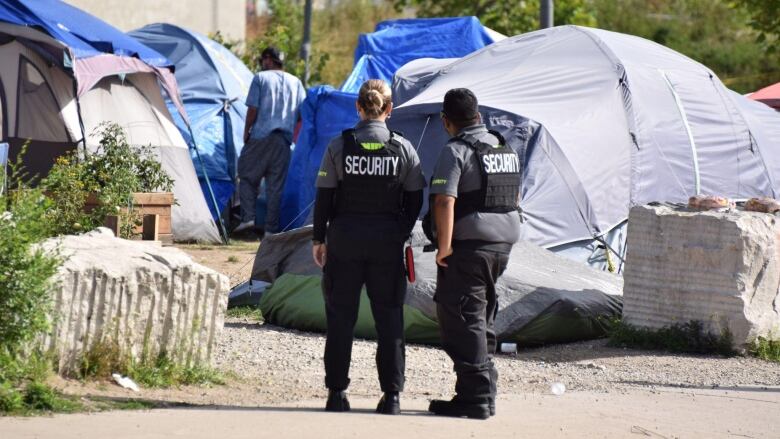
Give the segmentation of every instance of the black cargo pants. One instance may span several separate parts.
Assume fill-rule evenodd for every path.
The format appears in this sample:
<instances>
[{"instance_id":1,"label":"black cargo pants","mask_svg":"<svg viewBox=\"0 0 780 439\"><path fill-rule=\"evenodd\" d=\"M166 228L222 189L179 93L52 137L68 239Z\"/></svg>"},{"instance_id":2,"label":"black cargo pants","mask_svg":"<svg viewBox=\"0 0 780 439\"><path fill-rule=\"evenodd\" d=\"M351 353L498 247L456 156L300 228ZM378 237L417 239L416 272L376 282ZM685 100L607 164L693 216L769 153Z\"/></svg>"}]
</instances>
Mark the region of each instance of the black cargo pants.
<instances>
[{"instance_id":1,"label":"black cargo pants","mask_svg":"<svg viewBox=\"0 0 780 439\"><path fill-rule=\"evenodd\" d=\"M349 371L354 330L357 319L361 289L365 284L368 294L378 339L376 362L382 392L399 392L403 390L405 361L403 306L406 289L406 283L403 260L403 239L398 221L392 220L375 220L357 217L339 217L329 225L327 239L327 253L322 282L327 320L327 336L324 355L326 387L332 390L345 390L349 384Z\"/></svg>"},{"instance_id":2,"label":"black cargo pants","mask_svg":"<svg viewBox=\"0 0 780 439\"><path fill-rule=\"evenodd\" d=\"M497 310L496 282L507 266L511 246L489 246L459 245L456 241L453 245L453 254L445 260L449 267L438 267L436 292L434 298L437 305L437 312L443 349L452 359L457 377L456 386L456 399L464 402L487 403L491 397L495 399L498 375L492 360L496 347L496 335L493 327Z\"/></svg>"}]
</instances>

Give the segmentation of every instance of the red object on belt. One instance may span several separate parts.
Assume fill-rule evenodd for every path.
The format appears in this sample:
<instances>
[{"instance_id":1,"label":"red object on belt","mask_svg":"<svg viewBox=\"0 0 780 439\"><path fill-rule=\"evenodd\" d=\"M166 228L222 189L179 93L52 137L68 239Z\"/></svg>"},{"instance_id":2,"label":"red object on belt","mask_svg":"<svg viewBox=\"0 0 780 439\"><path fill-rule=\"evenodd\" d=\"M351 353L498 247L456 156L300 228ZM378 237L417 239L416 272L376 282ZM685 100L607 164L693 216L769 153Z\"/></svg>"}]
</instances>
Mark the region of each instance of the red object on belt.
<instances>
[{"instance_id":1,"label":"red object on belt","mask_svg":"<svg viewBox=\"0 0 780 439\"><path fill-rule=\"evenodd\" d=\"M410 283L415 283L415 271L413 251L411 246L407 246L405 251L406 267L407 277Z\"/></svg>"}]
</instances>

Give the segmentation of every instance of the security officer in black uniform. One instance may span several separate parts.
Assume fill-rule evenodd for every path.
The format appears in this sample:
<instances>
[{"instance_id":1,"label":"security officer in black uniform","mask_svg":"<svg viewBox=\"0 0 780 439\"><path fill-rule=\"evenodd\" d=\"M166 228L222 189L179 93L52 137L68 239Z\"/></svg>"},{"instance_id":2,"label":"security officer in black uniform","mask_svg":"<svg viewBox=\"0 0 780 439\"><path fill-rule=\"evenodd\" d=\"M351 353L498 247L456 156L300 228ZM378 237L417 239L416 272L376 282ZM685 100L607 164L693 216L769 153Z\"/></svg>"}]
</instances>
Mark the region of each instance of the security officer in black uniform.
<instances>
[{"instance_id":1,"label":"security officer in black uniform","mask_svg":"<svg viewBox=\"0 0 780 439\"><path fill-rule=\"evenodd\" d=\"M458 88L446 92L441 115L445 129L453 137L440 152L431 182L432 206L432 224L436 226L434 240L437 244L437 284L434 299L437 305L437 313L443 347L453 361L457 378L454 397L451 401L433 400L428 410L438 415L485 419L494 414L498 374L492 361L496 348L496 338L493 326L497 309L496 282L506 268L512 246L519 238L520 218L518 210L519 192L522 175L520 158L498 133L488 130L481 122L477 99L469 89Z\"/></svg>"},{"instance_id":2,"label":"security officer in black uniform","mask_svg":"<svg viewBox=\"0 0 780 439\"><path fill-rule=\"evenodd\" d=\"M377 407L377 413L396 414L400 412L399 393L403 390L405 360L403 306L406 289L403 247L421 210L425 183L418 156L409 142L400 135L389 131L384 122L392 112L391 92L386 83L380 80L369 80L362 85L356 104L361 121L357 125L331 141L323 158L316 185L317 189L314 212L313 256L316 264L323 268L323 285L327 322L327 336L324 358L326 376L325 383L329 390L326 411L348 411L350 407L345 393L350 381L348 377L354 328L357 319L361 289L366 286L378 338L376 361L381 389L384 393Z\"/></svg>"}]
</instances>

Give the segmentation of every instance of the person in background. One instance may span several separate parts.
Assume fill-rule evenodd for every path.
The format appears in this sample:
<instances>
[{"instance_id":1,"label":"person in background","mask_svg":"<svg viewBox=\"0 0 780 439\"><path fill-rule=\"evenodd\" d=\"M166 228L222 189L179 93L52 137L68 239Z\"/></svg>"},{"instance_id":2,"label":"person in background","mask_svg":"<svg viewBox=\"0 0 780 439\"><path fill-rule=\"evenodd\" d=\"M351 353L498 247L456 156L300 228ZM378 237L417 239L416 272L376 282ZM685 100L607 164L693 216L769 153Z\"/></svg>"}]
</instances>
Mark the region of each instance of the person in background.
<instances>
[{"instance_id":1,"label":"person in background","mask_svg":"<svg viewBox=\"0 0 780 439\"><path fill-rule=\"evenodd\" d=\"M301 81L294 76L284 71L283 54L273 47L268 47L262 52L261 59L262 71L255 75L251 84L246 101L248 109L244 129L244 145L238 160L239 194L241 214L241 223L233 232L240 232L255 228L255 206L262 180L265 178L267 205L267 212L264 230L269 233L280 232L279 218L281 198L290 159L294 128L299 116L299 108L305 97L306 93Z\"/></svg>"},{"instance_id":2,"label":"person in background","mask_svg":"<svg viewBox=\"0 0 780 439\"><path fill-rule=\"evenodd\" d=\"M389 131L385 123L392 110L391 92L387 84L380 80L368 80L361 86L356 105L361 122L331 141L324 155L316 183L317 191L314 210L313 257L316 264L324 269L322 282L327 323L327 336L324 355L326 387L330 390L326 405L326 411L348 411L350 407L345 393L350 381L348 377L354 329L357 320L361 288L366 285L378 339L376 361L381 389L384 393L376 409L381 414L400 414L399 392L403 391L405 359L403 307L407 284L405 277L403 245L410 235L422 206L425 181L418 156L410 143L399 134Z\"/></svg>"},{"instance_id":3,"label":"person in background","mask_svg":"<svg viewBox=\"0 0 780 439\"><path fill-rule=\"evenodd\" d=\"M497 308L496 283L506 267L512 246L519 239L520 219L518 210L519 192L522 175L519 157L498 132L488 131L482 123L476 96L468 88L451 89L445 94L441 116L445 129L452 138L440 152L431 181L432 207L432 222L435 226L437 277L435 296L442 346L453 361L457 378L454 397L450 400L432 400L428 410L437 415L485 419L494 414L498 374L492 360L496 347L496 337L493 325Z\"/></svg>"}]
</instances>

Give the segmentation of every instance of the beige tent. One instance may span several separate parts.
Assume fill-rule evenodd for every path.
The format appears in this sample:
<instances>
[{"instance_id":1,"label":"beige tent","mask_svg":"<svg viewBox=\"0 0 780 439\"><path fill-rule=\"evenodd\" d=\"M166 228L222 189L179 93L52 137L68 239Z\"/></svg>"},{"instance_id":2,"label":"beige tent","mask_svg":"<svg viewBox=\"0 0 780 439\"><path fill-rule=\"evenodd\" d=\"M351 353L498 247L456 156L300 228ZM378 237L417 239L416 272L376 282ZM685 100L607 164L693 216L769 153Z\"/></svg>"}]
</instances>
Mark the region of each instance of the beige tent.
<instances>
[{"instance_id":1,"label":"beige tent","mask_svg":"<svg viewBox=\"0 0 780 439\"><path fill-rule=\"evenodd\" d=\"M177 202L172 215L173 234L177 240L219 241L219 234L202 193L186 143L173 122L158 85L160 71L143 65L136 59L107 54L94 57L91 61L100 74L77 81L72 69L66 67L69 52L64 44L33 28L0 22L0 142L10 143L10 157L15 157L24 143L29 142L28 152L24 159L28 172L44 176L58 156L79 146L94 149L98 140L94 136L95 129L103 122L114 122L123 127L133 145L152 145L158 153L163 167L175 179L174 194ZM104 66L107 62L113 65L131 67L106 76Z\"/></svg>"}]
</instances>

